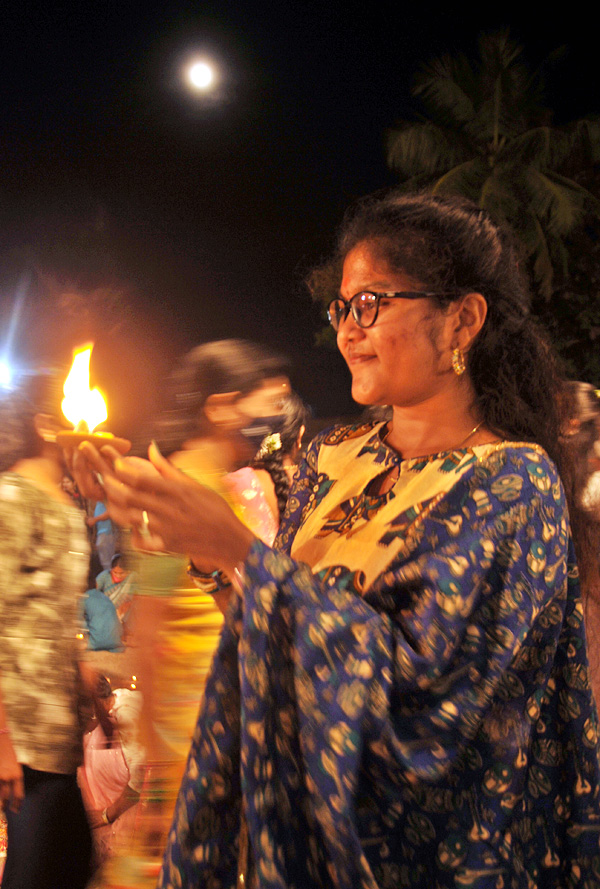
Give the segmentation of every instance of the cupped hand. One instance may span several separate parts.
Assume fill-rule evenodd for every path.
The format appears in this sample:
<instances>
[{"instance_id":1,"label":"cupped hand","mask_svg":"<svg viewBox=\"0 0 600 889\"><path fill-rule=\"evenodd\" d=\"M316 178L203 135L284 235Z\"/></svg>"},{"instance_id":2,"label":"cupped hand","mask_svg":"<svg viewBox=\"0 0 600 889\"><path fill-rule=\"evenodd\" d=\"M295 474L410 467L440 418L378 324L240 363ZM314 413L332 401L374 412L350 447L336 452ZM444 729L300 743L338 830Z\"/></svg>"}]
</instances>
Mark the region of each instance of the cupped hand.
<instances>
[{"instance_id":1,"label":"cupped hand","mask_svg":"<svg viewBox=\"0 0 600 889\"><path fill-rule=\"evenodd\" d=\"M100 466L111 472L112 463L117 456L121 456L122 452L112 448L108 449L111 456L102 457L93 443L87 441L72 449L63 449L67 466L76 483L81 494L87 499L104 502L105 496ZM96 520L90 516L87 520L88 525L93 526Z\"/></svg>"},{"instance_id":2,"label":"cupped hand","mask_svg":"<svg viewBox=\"0 0 600 889\"><path fill-rule=\"evenodd\" d=\"M178 552L191 556L199 564L213 564L227 571L245 558L254 539L253 535L237 518L225 500L218 494L184 475L164 458L155 446L151 445L149 452L150 461L122 457L107 446L101 452L89 455L97 471L101 472L109 514L117 523L132 528L133 544L144 550ZM81 447L88 455L88 444Z\"/></svg>"}]
</instances>

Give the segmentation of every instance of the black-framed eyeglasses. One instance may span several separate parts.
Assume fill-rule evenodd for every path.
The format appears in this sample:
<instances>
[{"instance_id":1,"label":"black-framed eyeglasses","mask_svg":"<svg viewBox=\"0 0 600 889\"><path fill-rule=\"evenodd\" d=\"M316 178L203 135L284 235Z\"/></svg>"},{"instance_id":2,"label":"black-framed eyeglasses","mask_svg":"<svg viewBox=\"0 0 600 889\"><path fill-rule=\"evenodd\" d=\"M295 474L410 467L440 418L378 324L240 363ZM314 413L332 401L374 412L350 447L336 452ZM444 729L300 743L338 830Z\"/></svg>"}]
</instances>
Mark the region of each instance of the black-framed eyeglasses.
<instances>
[{"instance_id":1,"label":"black-framed eyeglasses","mask_svg":"<svg viewBox=\"0 0 600 889\"><path fill-rule=\"evenodd\" d=\"M356 294L349 300L338 297L332 300L329 304L327 313L329 321L336 332L351 311L354 320L358 326L364 329L372 326L377 319L381 299L415 299L436 297L442 295L436 293L417 291L389 292L379 292L363 291Z\"/></svg>"}]
</instances>

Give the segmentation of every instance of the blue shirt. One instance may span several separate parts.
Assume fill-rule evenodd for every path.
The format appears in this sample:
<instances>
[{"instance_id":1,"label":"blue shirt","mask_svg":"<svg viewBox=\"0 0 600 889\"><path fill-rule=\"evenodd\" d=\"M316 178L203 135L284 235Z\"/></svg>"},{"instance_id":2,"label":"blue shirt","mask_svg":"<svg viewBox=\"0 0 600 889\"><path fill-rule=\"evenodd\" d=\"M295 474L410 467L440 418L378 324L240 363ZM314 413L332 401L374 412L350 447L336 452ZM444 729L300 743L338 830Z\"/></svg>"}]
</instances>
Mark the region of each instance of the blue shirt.
<instances>
[{"instance_id":1,"label":"blue shirt","mask_svg":"<svg viewBox=\"0 0 600 889\"><path fill-rule=\"evenodd\" d=\"M118 651L123 650L122 639L122 628L115 607L106 594L97 589L88 589L82 601L82 621L89 634L88 649L94 650Z\"/></svg>"},{"instance_id":2,"label":"blue shirt","mask_svg":"<svg viewBox=\"0 0 600 889\"><path fill-rule=\"evenodd\" d=\"M104 519L96 523L96 534L97 536L104 533L110 533L114 529L110 519ZM99 501L96 504L94 511L94 518L98 517L106 512L106 505Z\"/></svg>"}]
</instances>

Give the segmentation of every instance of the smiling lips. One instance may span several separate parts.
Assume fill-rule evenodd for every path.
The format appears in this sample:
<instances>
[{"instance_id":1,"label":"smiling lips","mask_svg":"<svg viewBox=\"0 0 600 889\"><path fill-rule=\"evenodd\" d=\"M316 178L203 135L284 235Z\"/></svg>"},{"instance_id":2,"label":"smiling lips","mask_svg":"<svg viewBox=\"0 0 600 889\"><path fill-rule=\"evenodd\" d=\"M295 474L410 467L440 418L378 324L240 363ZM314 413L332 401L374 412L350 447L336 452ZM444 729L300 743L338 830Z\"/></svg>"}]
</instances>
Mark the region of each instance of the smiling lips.
<instances>
[{"instance_id":1,"label":"smiling lips","mask_svg":"<svg viewBox=\"0 0 600 889\"><path fill-rule=\"evenodd\" d=\"M375 356L371 353L363 353L349 352L345 358L346 361L349 366L366 362L375 358Z\"/></svg>"}]
</instances>

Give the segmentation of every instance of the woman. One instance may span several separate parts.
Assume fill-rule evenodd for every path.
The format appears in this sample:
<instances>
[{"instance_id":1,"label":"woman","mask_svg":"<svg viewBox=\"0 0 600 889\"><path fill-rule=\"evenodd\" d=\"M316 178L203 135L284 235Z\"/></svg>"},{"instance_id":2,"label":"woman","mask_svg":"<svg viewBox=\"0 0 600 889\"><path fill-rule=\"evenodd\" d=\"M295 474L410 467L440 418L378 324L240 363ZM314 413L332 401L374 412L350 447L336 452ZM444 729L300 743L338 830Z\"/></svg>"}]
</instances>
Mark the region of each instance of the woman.
<instances>
[{"instance_id":1,"label":"woman","mask_svg":"<svg viewBox=\"0 0 600 889\"><path fill-rule=\"evenodd\" d=\"M596 553L596 557L583 564L580 573L581 586L584 593L586 634L588 643L591 683L596 702L600 701L600 571L599 567L600 547L600 400L594 387L588 383L577 381L568 381L565 386L565 401L569 419L566 428L565 443L572 455L575 467L573 482L573 497L577 499L584 513L585 521L581 523L581 532L586 538L589 550Z\"/></svg>"},{"instance_id":2,"label":"woman","mask_svg":"<svg viewBox=\"0 0 600 889\"><path fill-rule=\"evenodd\" d=\"M117 521L148 525L154 545L188 552L193 564L217 564L236 584L209 679L169 838L159 886L358 887L494 887L540 889L594 885L600 878L600 812L596 717L590 693L577 576L564 494L553 460L567 476L570 470L561 445L560 380L548 345L528 315L527 296L511 241L479 208L457 200L421 195L366 199L345 222L334 266L343 269L328 312L352 375L352 396L363 405L392 405L392 421L333 429L313 441L293 486L275 551L254 538L219 498L180 477L151 450L160 479L116 459L114 474L102 459L111 513Z\"/></svg>"},{"instance_id":3,"label":"woman","mask_svg":"<svg viewBox=\"0 0 600 889\"><path fill-rule=\"evenodd\" d=\"M226 476L251 459L265 433L281 422L281 403L290 391L281 358L251 343L239 340L225 340L202 345L188 352L178 364L169 381L166 407L156 424L157 439L172 464L188 476L225 493L257 535L271 544L278 528L262 488L240 506L245 489L243 485L230 497ZM153 724L150 742L152 758L174 762L183 771L206 674L220 633L222 615L210 592L216 585L211 578L209 590L198 590L186 573L187 562L179 557L142 554L137 557L139 584L133 607L134 645L141 645L148 656L150 676L141 666L142 687L151 695Z\"/></svg>"},{"instance_id":4,"label":"woman","mask_svg":"<svg viewBox=\"0 0 600 889\"><path fill-rule=\"evenodd\" d=\"M106 861L119 848L126 848L131 844L139 815L139 798L145 770L145 752L139 741L139 723L142 706L141 692L128 688L112 689L109 679L99 675L94 692L94 716L84 737L84 762L77 773L93 834L96 857L99 863Z\"/></svg>"},{"instance_id":5,"label":"woman","mask_svg":"<svg viewBox=\"0 0 600 889\"><path fill-rule=\"evenodd\" d=\"M209 666L219 638L223 618L218 603L217 581L210 576L202 589L196 587L186 572L187 560L177 556L141 552L132 556L138 580L131 611L131 647L135 663L134 671L144 695L142 734L149 761L143 797L145 815L131 860L118 860L109 866L105 879L112 885L155 885L177 791L186 761ZM173 465L190 477L221 491L256 535L272 544L279 524L270 504L271 492L253 471L237 470L251 459L263 439L285 423L283 402L290 392L283 359L252 343L240 340L226 340L200 345L182 357L168 381L165 407L152 430Z\"/></svg>"},{"instance_id":6,"label":"woman","mask_svg":"<svg viewBox=\"0 0 600 889\"><path fill-rule=\"evenodd\" d=\"M273 542L286 506L291 484L298 467L297 463L308 418L308 410L296 393L292 392L280 402L280 420L277 431L265 436L258 451L250 465L229 474L226 481L227 487L241 509L240 518L266 542ZM265 513L264 525L267 534L258 533L253 518L259 509Z\"/></svg>"},{"instance_id":7,"label":"woman","mask_svg":"<svg viewBox=\"0 0 600 889\"><path fill-rule=\"evenodd\" d=\"M115 607L119 619L123 625L124 632L127 627L127 619L137 580L135 573L130 571L122 554L116 552L111 561L111 566L109 570L100 572L96 578L95 586L107 596Z\"/></svg>"},{"instance_id":8,"label":"woman","mask_svg":"<svg viewBox=\"0 0 600 889\"><path fill-rule=\"evenodd\" d=\"M8 853L2 886L6 889L83 889L90 877L91 837L75 775L82 758L82 733L78 713L80 683L76 651L77 601L87 576L89 552L83 516L60 486L66 470L56 440L60 410L59 382L50 374L30 377L16 396L0 397L0 634L0 790L8 821Z\"/></svg>"},{"instance_id":9,"label":"woman","mask_svg":"<svg viewBox=\"0 0 600 889\"><path fill-rule=\"evenodd\" d=\"M569 417L565 435L566 441L574 455L578 469L577 490L583 493L581 498L583 507L597 513L600 502L599 480L600 458L600 400L594 387L588 383L577 381L568 381L565 385L565 393L566 409Z\"/></svg>"}]
</instances>

